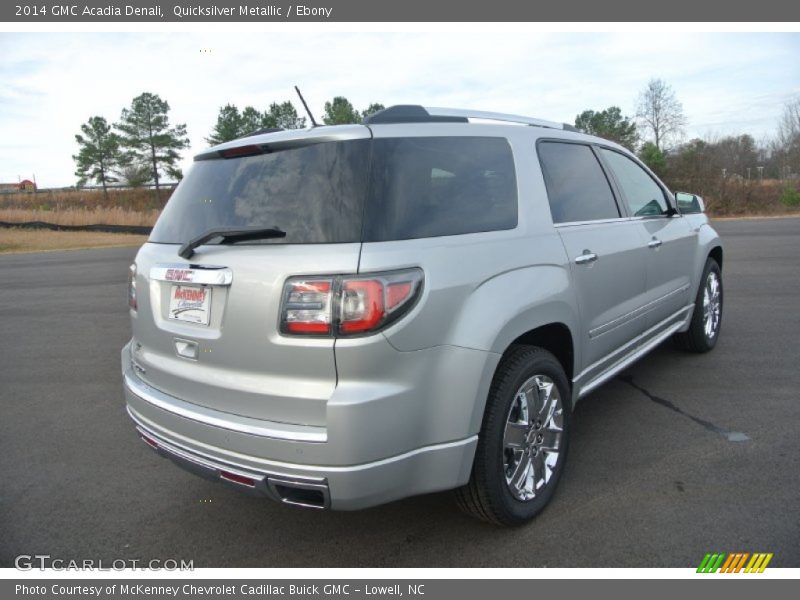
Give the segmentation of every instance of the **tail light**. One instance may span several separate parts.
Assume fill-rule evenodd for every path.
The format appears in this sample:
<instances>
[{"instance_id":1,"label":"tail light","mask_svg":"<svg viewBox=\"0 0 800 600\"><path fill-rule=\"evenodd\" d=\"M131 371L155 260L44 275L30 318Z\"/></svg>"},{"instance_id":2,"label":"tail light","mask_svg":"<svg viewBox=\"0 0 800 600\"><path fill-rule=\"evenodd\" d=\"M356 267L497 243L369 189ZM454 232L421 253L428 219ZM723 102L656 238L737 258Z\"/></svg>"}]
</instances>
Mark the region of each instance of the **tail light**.
<instances>
[{"instance_id":1,"label":"tail light","mask_svg":"<svg viewBox=\"0 0 800 600\"><path fill-rule=\"evenodd\" d=\"M135 311L138 310L138 306L136 290L136 278L137 268L135 263L130 265L128 275L128 304L131 309Z\"/></svg>"},{"instance_id":2,"label":"tail light","mask_svg":"<svg viewBox=\"0 0 800 600\"><path fill-rule=\"evenodd\" d=\"M413 307L422 290L423 274L419 268L399 271L352 276L292 277L284 285L280 327L282 334L339 337L373 333L388 326L402 317Z\"/></svg>"},{"instance_id":3,"label":"tail light","mask_svg":"<svg viewBox=\"0 0 800 600\"><path fill-rule=\"evenodd\" d=\"M319 335L330 335L332 321L331 316L333 279L292 279L287 282L284 289L282 317L283 331L287 333Z\"/></svg>"}]
</instances>

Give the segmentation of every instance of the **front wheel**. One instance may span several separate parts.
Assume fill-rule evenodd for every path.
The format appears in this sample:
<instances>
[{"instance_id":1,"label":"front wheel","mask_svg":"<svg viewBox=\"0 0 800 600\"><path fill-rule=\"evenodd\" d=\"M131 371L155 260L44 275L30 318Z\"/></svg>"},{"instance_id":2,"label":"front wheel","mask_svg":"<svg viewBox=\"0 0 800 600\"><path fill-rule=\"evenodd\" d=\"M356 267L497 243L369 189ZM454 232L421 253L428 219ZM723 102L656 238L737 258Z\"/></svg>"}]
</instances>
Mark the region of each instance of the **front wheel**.
<instances>
[{"instance_id":1,"label":"front wheel","mask_svg":"<svg viewBox=\"0 0 800 600\"><path fill-rule=\"evenodd\" d=\"M720 333L723 303L723 292L721 271L717 262L712 258L708 258L703 273L700 286L695 301L694 310L690 326L686 332L676 334L675 340L679 347L689 351L700 353L707 352L714 348Z\"/></svg>"},{"instance_id":2,"label":"front wheel","mask_svg":"<svg viewBox=\"0 0 800 600\"><path fill-rule=\"evenodd\" d=\"M568 380L560 363L551 353L538 347L518 346L511 349L500 363L491 386L469 483L456 491L457 504L468 514L501 525L518 525L529 521L543 509L552 497L564 467L570 434L571 412Z\"/></svg>"}]
</instances>

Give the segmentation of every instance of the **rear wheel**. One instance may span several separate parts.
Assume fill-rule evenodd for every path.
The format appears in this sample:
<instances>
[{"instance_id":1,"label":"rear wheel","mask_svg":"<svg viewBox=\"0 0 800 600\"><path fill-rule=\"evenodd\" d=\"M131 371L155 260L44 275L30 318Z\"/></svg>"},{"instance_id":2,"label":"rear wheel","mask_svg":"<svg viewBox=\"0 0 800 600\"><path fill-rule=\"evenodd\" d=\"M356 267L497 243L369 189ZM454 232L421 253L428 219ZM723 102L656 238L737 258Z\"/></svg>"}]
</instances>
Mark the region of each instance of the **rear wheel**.
<instances>
[{"instance_id":1,"label":"rear wheel","mask_svg":"<svg viewBox=\"0 0 800 600\"><path fill-rule=\"evenodd\" d=\"M570 434L571 412L568 380L561 365L551 353L536 347L518 346L509 351L499 366L490 390L470 481L456 492L457 503L468 514L500 525L518 525L529 521L541 511L552 497L564 466Z\"/></svg>"},{"instance_id":2,"label":"rear wheel","mask_svg":"<svg viewBox=\"0 0 800 600\"><path fill-rule=\"evenodd\" d=\"M723 291L721 273L719 266L713 258L709 258L705 266L699 290L695 300L695 306L689 330L675 335L675 340L679 347L692 352L702 353L710 351L716 344L720 332L723 303Z\"/></svg>"}]
</instances>

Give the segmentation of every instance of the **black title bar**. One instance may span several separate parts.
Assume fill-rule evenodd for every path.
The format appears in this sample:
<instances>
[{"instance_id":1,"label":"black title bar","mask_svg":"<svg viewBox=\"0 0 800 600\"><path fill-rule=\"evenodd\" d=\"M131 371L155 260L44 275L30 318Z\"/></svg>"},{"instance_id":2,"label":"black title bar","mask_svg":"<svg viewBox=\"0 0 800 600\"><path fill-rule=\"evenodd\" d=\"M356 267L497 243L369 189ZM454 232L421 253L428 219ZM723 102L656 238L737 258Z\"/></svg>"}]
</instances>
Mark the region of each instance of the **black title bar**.
<instances>
[{"instance_id":1,"label":"black title bar","mask_svg":"<svg viewBox=\"0 0 800 600\"><path fill-rule=\"evenodd\" d=\"M0 20L7 22L45 23L64 22L314 22L652 22L800 22L800 3L786 0L761 0L755 3L741 0L672 0L668 2L644 2L640 0L563 0L556 2L545 0L322 0L307 0L300 3L274 1L188 0L184 2L172 0L91 0L87 2L17 1L0 4Z\"/></svg>"}]
</instances>

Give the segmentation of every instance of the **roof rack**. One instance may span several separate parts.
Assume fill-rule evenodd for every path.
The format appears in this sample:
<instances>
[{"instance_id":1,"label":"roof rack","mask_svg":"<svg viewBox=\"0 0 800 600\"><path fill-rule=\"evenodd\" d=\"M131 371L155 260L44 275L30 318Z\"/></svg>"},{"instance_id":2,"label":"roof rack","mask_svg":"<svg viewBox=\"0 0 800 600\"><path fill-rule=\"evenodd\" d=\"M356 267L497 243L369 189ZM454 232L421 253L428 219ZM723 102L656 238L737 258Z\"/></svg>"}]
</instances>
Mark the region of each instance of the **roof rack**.
<instances>
[{"instance_id":1,"label":"roof rack","mask_svg":"<svg viewBox=\"0 0 800 600\"><path fill-rule=\"evenodd\" d=\"M373 113L362 121L366 124L384 124L415 123L452 122L467 123L468 119L462 116L444 115L433 115L423 107L419 105L395 105Z\"/></svg>"},{"instance_id":2,"label":"roof rack","mask_svg":"<svg viewBox=\"0 0 800 600\"><path fill-rule=\"evenodd\" d=\"M463 117L467 119L476 119L518 123L533 126L544 127L556 129L563 129L565 124L540 119L510 114L447 108L426 107L427 112L432 115L441 116L456 116Z\"/></svg>"},{"instance_id":3,"label":"roof rack","mask_svg":"<svg viewBox=\"0 0 800 600\"><path fill-rule=\"evenodd\" d=\"M578 131L568 124L522 116L502 113L435 107L424 107L417 105L396 105L372 114L363 121L366 124L411 123L454 122L466 123L473 119L507 122L570 131Z\"/></svg>"}]
</instances>

